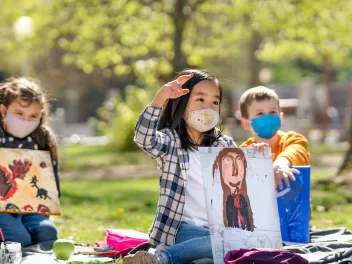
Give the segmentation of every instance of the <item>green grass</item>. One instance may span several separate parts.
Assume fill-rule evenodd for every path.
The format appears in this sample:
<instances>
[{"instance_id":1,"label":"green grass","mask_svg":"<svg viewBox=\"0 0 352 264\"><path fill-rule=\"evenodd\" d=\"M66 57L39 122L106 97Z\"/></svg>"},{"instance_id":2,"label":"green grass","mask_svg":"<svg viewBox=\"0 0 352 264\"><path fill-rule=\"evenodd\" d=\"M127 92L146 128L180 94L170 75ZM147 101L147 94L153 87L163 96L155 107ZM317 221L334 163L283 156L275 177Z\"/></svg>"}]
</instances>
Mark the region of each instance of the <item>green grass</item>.
<instances>
[{"instance_id":1,"label":"green grass","mask_svg":"<svg viewBox=\"0 0 352 264\"><path fill-rule=\"evenodd\" d=\"M313 155L332 154L341 154L345 153L348 149L348 144L343 143L339 143L331 145L329 145L320 143L318 144L309 144L308 148L312 156Z\"/></svg>"},{"instance_id":2,"label":"green grass","mask_svg":"<svg viewBox=\"0 0 352 264\"><path fill-rule=\"evenodd\" d=\"M317 171L315 168L311 168L312 172L311 170L311 182L313 183L319 180L323 180L331 178L332 175L331 172L325 170L321 170Z\"/></svg>"},{"instance_id":3,"label":"green grass","mask_svg":"<svg viewBox=\"0 0 352 264\"><path fill-rule=\"evenodd\" d=\"M59 149L60 159L60 168L62 171L73 170L82 170L92 168L100 168L115 165L145 164L153 162L143 151L129 152L119 152L112 146L87 146L75 145L71 146L62 147ZM345 144L330 145L320 144L309 145L309 150L311 154L312 164L320 165L320 155L327 154L343 154L347 149L347 145Z\"/></svg>"},{"instance_id":4,"label":"green grass","mask_svg":"<svg viewBox=\"0 0 352 264\"><path fill-rule=\"evenodd\" d=\"M149 156L145 153L141 151L131 152L118 152L114 147L110 146L84 146L77 145L73 146L62 147L59 151L60 159L60 168L62 171L69 170L82 170L92 168L100 168L115 165L144 164L152 162Z\"/></svg>"},{"instance_id":5,"label":"green grass","mask_svg":"<svg viewBox=\"0 0 352 264\"><path fill-rule=\"evenodd\" d=\"M62 216L52 217L58 228L60 238L70 238L78 243L94 245L97 241L105 241L105 228L126 228L140 231L147 232L154 218L157 205L158 195L158 181L155 177L151 179L125 180L106 181L72 180L66 180L62 182L62 189L61 204Z\"/></svg>"},{"instance_id":6,"label":"green grass","mask_svg":"<svg viewBox=\"0 0 352 264\"><path fill-rule=\"evenodd\" d=\"M313 217L311 221L311 225L319 229L324 229L336 227L342 227L346 228L350 230L352 229L352 204L340 204L332 207L326 212L322 212L314 211L313 213Z\"/></svg>"}]
</instances>

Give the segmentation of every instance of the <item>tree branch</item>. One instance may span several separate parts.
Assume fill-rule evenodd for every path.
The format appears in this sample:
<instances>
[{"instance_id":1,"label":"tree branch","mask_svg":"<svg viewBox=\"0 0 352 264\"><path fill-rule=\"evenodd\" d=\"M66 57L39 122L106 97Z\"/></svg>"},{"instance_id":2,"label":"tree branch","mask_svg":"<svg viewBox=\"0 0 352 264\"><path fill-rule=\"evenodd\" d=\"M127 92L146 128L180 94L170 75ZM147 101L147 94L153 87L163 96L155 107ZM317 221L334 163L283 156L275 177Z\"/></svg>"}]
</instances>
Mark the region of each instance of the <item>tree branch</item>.
<instances>
[{"instance_id":1,"label":"tree branch","mask_svg":"<svg viewBox=\"0 0 352 264\"><path fill-rule=\"evenodd\" d=\"M193 4L192 10L195 10L193 11L197 10L198 6L204 3L205 2L207 1L205 0L197 0L194 5Z\"/></svg>"}]
</instances>

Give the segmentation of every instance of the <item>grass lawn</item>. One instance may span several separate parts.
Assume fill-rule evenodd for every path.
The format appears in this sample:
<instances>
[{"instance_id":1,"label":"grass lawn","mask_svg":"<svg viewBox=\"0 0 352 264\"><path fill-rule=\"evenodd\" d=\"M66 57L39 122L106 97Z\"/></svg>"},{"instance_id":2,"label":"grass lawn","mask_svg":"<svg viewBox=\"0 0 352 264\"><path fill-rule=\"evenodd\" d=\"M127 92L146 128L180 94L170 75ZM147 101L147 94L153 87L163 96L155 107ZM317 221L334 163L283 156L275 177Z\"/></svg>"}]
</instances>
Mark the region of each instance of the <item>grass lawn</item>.
<instances>
[{"instance_id":1,"label":"grass lawn","mask_svg":"<svg viewBox=\"0 0 352 264\"><path fill-rule=\"evenodd\" d=\"M141 151L119 153L114 147L108 146L87 146L75 145L73 146L62 147L59 149L60 161L60 170L64 171L71 170L82 170L92 168L100 168L115 165L142 164L147 164L153 161L145 153Z\"/></svg>"},{"instance_id":2,"label":"grass lawn","mask_svg":"<svg viewBox=\"0 0 352 264\"><path fill-rule=\"evenodd\" d=\"M62 182L62 196L61 200L62 208L62 216L53 218L59 229L59 236L62 238L69 238L79 243L93 245L96 241L105 241L105 228L127 228L147 232L153 220L157 204L158 194L158 178L146 178L148 179L104 181L88 180L66 180ZM321 212L314 210L311 224L321 229L332 227L346 227L352 230L352 191L332 185L327 186L319 186L312 189L312 203L314 208L318 206L324 207L327 211ZM317 179L319 176L313 174L313 178Z\"/></svg>"},{"instance_id":3,"label":"grass lawn","mask_svg":"<svg viewBox=\"0 0 352 264\"><path fill-rule=\"evenodd\" d=\"M94 245L95 242L101 241L105 241L105 228L127 228L147 232L154 218L157 204L158 194L158 180L154 178L147 179L107 181L85 180L66 180L62 182L62 194L61 198L62 216L54 216L53 219L57 226L59 231L59 237L72 239L78 243Z\"/></svg>"},{"instance_id":4,"label":"grass lawn","mask_svg":"<svg viewBox=\"0 0 352 264\"><path fill-rule=\"evenodd\" d=\"M71 146L62 147L59 149L60 159L60 170L64 171L71 170L82 170L92 168L100 168L115 165L143 164L147 164L153 162L143 151L129 152L119 152L112 146L87 146L75 145ZM323 154L341 154L346 152L348 146L345 144L339 144L330 146L322 144L309 145L309 152L310 150L313 165L320 165L320 156Z\"/></svg>"}]
</instances>

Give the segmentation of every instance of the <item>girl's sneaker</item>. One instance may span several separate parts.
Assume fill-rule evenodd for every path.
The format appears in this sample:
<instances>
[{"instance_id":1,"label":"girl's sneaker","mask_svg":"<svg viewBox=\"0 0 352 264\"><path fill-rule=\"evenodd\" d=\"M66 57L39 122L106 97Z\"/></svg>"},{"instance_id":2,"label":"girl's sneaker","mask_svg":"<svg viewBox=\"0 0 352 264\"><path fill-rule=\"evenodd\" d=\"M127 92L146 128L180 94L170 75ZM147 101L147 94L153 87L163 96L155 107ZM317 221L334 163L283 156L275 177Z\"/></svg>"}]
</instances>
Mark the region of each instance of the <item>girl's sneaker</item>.
<instances>
[{"instance_id":1,"label":"girl's sneaker","mask_svg":"<svg viewBox=\"0 0 352 264\"><path fill-rule=\"evenodd\" d=\"M125 256L123 259L123 264L160 264L159 257L158 259L157 255L144 251L138 251L137 253L130 255Z\"/></svg>"}]
</instances>

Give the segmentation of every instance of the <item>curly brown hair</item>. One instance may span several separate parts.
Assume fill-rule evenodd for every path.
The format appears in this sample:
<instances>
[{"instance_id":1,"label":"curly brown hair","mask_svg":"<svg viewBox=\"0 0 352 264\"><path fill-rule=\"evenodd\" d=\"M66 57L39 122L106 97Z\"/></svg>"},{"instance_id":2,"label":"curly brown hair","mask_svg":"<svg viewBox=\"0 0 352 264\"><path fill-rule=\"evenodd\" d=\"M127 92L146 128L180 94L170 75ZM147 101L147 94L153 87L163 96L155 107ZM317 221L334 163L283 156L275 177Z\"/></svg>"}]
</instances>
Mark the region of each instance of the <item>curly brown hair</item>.
<instances>
[{"instance_id":1,"label":"curly brown hair","mask_svg":"<svg viewBox=\"0 0 352 264\"><path fill-rule=\"evenodd\" d=\"M45 90L41 87L38 81L21 77L22 78L11 78L0 84L0 103L7 107L13 103L17 99L21 105L25 107L30 105L33 103L39 103L42 108L42 115L40 120L40 124L36 130L31 133L31 135L41 149L48 149L50 152L52 160L57 160L57 149L56 140L54 134L51 129L48 123L49 119L50 106L47 94ZM4 123L1 117L0 120L0 126L4 128Z\"/></svg>"}]
</instances>

